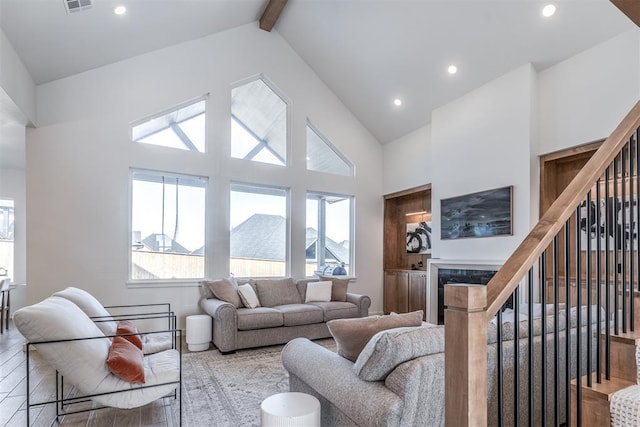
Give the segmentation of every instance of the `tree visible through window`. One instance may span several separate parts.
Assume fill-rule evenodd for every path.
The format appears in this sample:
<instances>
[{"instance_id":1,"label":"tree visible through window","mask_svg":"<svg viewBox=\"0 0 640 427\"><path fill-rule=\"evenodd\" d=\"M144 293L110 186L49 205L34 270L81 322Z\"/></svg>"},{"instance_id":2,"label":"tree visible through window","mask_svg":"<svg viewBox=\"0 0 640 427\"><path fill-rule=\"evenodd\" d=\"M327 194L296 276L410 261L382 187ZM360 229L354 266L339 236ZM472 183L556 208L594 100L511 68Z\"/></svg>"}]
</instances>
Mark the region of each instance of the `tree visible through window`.
<instances>
[{"instance_id":1,"label":"tree visible through window","mask_svg":"<svg viewBox=\"0 0 640 427\"><path fill-rule=\"evenodd\" d=\"M322 267L329 266L343 266L348 274L351 274L351 249L352 223L351 218L352 196L332 195L308 192L307 197L306 230L306 275L311 276Z\"/></svg>"},{"instance_id":2,"label":"tree visible through window","mask_svg":"<svg viewBox=\"0 0 640 427\"><path fill-rule=\"evenodd\" d=\"M287 165L287 103L262 79L257 79L232 89L231 122L231 157L278 165Z\"/></svg>"},{"instance_id":3,"label":"tree visible through window","mask_svg":"<svg viewBox=\"0 0 640 427\"><path fill-rule=\"evenodd\" d=\"M288 190L283 188L234 183L232 183L230 198L230 272L238 277L285 277L288 271L287 204Z\"/></svg>"},{"instance_id":4,"label":"tree visible through window","mask_svg":"<svg viewBox=\"0 0 640 427\"><path fill-rule=\"evenodd\" d=\"M132 195L131 212L131 279L137 280L152 279L180 279L204 277L205 196L206 178L157 172L133 170L131 174Z\"/></svg>"}]
</instances>

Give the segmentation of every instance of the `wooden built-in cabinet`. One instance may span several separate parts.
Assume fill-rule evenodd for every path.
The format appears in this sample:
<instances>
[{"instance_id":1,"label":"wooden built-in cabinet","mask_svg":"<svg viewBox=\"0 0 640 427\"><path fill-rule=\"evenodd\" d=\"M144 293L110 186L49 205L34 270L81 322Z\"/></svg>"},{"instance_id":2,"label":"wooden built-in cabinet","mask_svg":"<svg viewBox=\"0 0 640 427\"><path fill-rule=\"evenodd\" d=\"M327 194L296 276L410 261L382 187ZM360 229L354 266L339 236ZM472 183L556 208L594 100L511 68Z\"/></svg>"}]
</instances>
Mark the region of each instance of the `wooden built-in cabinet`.
<instances>
[{"instance_id":1,"label":"wooden built-in cabinet","mask_svg":"<svg viewBox=\"0 0 640 427\"><path fill-rule=\"evenodd\" d=\"M423 310L423 319L426 319L426 288L427 284L426 271L416 270L386 270L384 284L384 311L386 315L391 312L402 313Z\"/></svg>"},{"instance_id":2,"label":"wooden built-in cabinet","mask_svg":"<svg viewBox=\"0 0 640 427\"><path fill-rule=\"evenodd\" d=\"M422 310L426 320L427 294L427 277L426 266L431 254L423 254L407 253L407 224L425 221L431 221L431 185L426 185L412 189L391 194L385 196L384 223L384 271L383 309L386 315L391 312L401 313Z\"/></svg>"}]
</instances>

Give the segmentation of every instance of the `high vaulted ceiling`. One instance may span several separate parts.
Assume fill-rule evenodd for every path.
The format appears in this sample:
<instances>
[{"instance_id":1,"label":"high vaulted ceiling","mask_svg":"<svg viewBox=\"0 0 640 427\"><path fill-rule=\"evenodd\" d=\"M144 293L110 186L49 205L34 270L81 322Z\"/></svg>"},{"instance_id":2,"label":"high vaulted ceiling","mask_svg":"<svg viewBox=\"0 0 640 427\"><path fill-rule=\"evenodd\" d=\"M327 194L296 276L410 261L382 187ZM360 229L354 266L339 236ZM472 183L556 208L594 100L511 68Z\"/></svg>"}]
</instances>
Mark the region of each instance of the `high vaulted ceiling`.
<instances>
[{"instance_id":1,"label":"high vaulted ceiling","mask_svg":"<svg viewBox=\"0 0 640 427\"><path fill-rule=\"evenodd\" d=\"M432 110L529 61L539 70L554 64L609 38L636 27L607 0L549 0L557 5L556 15L544 19L539 12L547 2L535 0L290 0L274 27L382 144L391 141L429 123ZM258 20L268 0L94 0L90 10L67 15L63 0L0 0L0 25L37 84L43 83L161 48ZM126 16L115 16L112 9L119 4L127 5ZM447 75L448 64L458 65L457 75ZM403 106L394 107L393 98L402 98Z\"/></svg>"}]
</instances>

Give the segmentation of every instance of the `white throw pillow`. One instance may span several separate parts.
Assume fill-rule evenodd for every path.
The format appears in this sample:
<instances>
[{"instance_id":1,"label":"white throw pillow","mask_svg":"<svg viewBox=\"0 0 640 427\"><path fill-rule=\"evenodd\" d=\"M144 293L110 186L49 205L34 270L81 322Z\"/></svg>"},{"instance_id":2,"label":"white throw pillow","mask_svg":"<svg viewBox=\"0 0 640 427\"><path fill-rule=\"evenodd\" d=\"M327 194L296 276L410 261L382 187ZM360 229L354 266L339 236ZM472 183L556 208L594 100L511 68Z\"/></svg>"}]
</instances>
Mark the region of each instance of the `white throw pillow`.
<instances>
[{"instance_id":1,"label":"white throw pillow","mask_svg":"<svg viewBox=\"0 0 640 427\"><path fill-rule=\"evenodd\" d=\"M248 283L238 286L238 292L243 303L245 307L252 308L260 307L260 302L252 286Z\"/></svg>"},{"instance_id":2,"label":"white throw pillow","mask_svg":"<svg viewBox=\"0 0 640 427\"><path fill-rule=\"evenodd\" d=\"M311 282L307 284L307 287L305 299L305 303L312 302L326 302L331 301L332 281L319 281L317 282Z\"/></svg>"}]
</instances>

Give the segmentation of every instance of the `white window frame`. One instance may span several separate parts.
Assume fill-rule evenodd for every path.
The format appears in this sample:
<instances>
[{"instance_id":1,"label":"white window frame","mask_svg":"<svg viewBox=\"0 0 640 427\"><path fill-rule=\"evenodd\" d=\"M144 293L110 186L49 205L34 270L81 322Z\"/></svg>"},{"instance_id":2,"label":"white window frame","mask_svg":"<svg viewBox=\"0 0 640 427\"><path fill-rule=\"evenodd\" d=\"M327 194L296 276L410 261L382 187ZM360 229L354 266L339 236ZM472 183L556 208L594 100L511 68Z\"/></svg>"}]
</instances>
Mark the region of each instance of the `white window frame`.
<instances>
[{"instance_id":1,"label":"white window frame","mask_svg":"<svg viewBox=\"0 0 640 427\"><path fill-rule=\"evenodd\" d=\"M209 93L205 93L204 95L191 99L163 110L154 114L135 121L130 123L129 130L129 138L132 143L138 145L146 145L161 149L184 151L200 154L204 154L208 152L208 111ZM134 140L133 135L133 128L150 121L184 108L204 100L205 105L204 114L205 121L204 138L204 150L202 151L178 148L174 147L169 147L153 144L142 143Z\"/></svg>"},{"instance_id":2,"label":"white window frame","mask_svg":"<svg viewBox=\"0 0 640 427\"><path fill-rule=\"evenodd\" d=\"M207 261L208 251L206 238L208 230L207 211L209 196L209 176L189 175L175 172L137 168L130 168L128 186L129 190L128 205L128 244L127 248L128 258L128 276L126 284L130 287L143 287L149 285L156 287L170 287L178 285L193 285L204 278L208 277L208 272L209 266ZM167 176L188 179L195 179L203 181L203 187L205 190L205 199L204 204L205 208L204 217L204 252L203 256L204 262L204 269L202 277L187 278L145 279L136 279L132 278L133 268L132 256L133 236L133 183L135 174L144 174L160 176Z\"/></svg>"},{"instance_id":3,"label":"white window frame","mask_svg":"<svg viewBox=\"0 0 640 427\"><path fill-rule=\"evenodd\" d=\"M349 257L350 259L348 276L355 277L355 214L355 196L353 195L307 190L305 196L305 207L310 195L317 196L319 201L322 197L335 197L349 199L349 208L350 212L349 219L350 224L349 237ZM323 215L321 214L322 208L318 202L318 241L321 236L321 227L323 230L327 226L320 226L320 222L323 218ZM318 247L316 247L316 258L318 269L321 265L318 260ZM304 260L306 272L306 247ZM308 225L305 218L305 231ZM324 247L324 242L321 246ZM326 238L326 232L324 236Z\"/></svg>"},{"instance_id":4,"label":"white window frame","mask_svg":"<svg viewBox=\"0 0 640 427\"><path fill-rule=\"evenodd\" d=\"M232 84L229 92L231 101L231 91L234 89L257 80L262 80L286 105L286 147L285 151L286 155L286 160L284 165L279 165L235 157L230 158L253 163L260 163L276 167L289 167L291 164L292 149L291 145L292 113L292 102L278 87L271 79L263 73L259 73L236 82ZM231 106L229 112L231 120L234 120L232 108ZM229 152L231 153L232 149L231 145L233 142L230 137L229 142Z\"/></svg>"}]
</instances>

